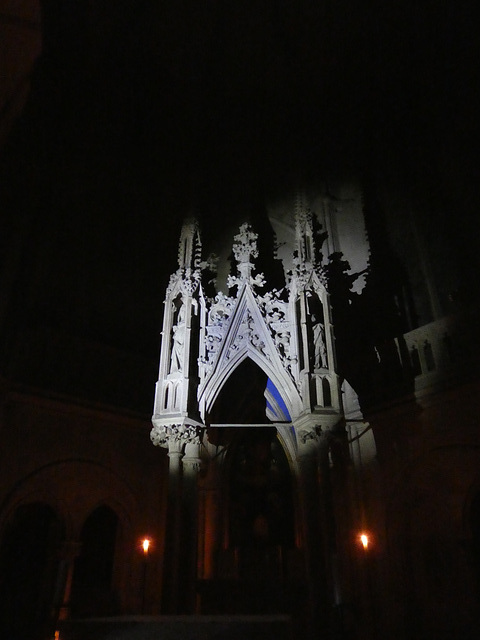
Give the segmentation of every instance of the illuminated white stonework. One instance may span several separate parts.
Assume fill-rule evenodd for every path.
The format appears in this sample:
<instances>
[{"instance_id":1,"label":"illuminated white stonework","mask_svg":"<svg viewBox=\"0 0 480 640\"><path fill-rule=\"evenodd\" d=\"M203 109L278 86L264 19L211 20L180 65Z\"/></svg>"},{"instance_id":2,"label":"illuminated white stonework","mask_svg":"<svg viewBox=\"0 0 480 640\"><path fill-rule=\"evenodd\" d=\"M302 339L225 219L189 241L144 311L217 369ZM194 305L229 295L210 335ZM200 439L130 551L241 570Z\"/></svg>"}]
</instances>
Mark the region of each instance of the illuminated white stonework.
<instances>
[{"instance_id":1,"label":"illuminated white stonework","mask_svg":"<svg viewBox=\"0 0 480 640\"><path fill-rule=\"evenodd\" d=\"M326 534L319 513L331 513L331 504L326 497L330 471L336 464L348 468L348 437L354 435L357 456L361 456L364 438L372 435L362 417L354 390L337 374L331 311L320 244L326 238L302 198L298 197L289 221L289 254L282 248L284 283L279 289L269 285L268 269L278 273L278 262L265 266L265 274L257 272L256 261L260 256L255 228L244 222L233 238L234 267L218 286L227 290L213 290L215 259L203 257L199 228L195 220L186 220L181 232L177 270L171 277L166 293L160 362L151 435L152 444L168 449L169 467L168 505L164 579L173 586L169 594L173 611L186 596L193 608L197 580L211 584L224 579L232 547L226 541L231 532L226 523L230 519L228 489L232 456L227 433L242 437L242 427L271 428L257 434L262 437L276 429L295 491L295 527L299 534L296 547L285 552L303 558L304 578L315 599L317 574L323 572L324 550L319 542ZM242 423L231 404L229 379L248 359L263 372L251 387L239 380L238 398L250 408L248 390L254 388L255 414L261 424ZM263 406L258 404L258 383L266 381ZM220 414L215 414L216 404L225 388L226 403L219 402ZM228 423L218 424L214 416L221 415ZM250 428L244 438L255 439ZM373 436L367 443L374 453ZM181 542L188 536L188 548ZM278 251L271 261L279 260Z\"/></svg>"},{"instance_id":2,"label":"illuminated white stonework","mask_svg":"<svg viewBox=\"0 0 480 640\"><path fill-rule=\"evenodd\" d=\"M178 441L175 429L200 429L209 425L209 414L227 379L244 359L249 358L258 365L268 377L285 404L278 403L270 390L265 390L266 401L265 422L276 425L288 450L295 455L305 438L298 438L298 429L316 434L319 428L332 430L342 419L340 382L335 370L334 342L330 308L322 265L316 260L317 250L311 212L297 204L294 214L295 245L284 287L281 291L269 288L263 274L256 273L255 261L258 256L257 235L248 223L243 224L234 239L233 246L237 273L228 277L229 296L221 291L211 298L206 296L202 282L203 273L212 266L202 259L200 234L197 223L192 220L185 222L181 233L177 271L171 277L166 296L159 378L157 382L152 437L153 443L165 446L173 439ZM295 429L284 429L287 424Z\"/></svg>"}]
</instances>

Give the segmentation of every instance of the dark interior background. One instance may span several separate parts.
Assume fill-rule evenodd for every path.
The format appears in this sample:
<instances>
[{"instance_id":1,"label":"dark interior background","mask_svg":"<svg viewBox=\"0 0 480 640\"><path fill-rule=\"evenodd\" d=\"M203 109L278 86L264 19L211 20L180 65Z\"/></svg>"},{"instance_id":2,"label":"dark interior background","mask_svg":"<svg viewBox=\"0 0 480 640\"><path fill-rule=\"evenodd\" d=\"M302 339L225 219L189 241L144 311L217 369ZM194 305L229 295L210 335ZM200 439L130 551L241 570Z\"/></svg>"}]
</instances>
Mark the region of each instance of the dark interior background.
<instances>
[{"instance_id":1,"label":"dark interior background","mask_svg":"<svg viewBox=\"0 0 480 640\"><path fill-rule=\"evenodd\" d=\"M386 184L392 171L408 198L420 204L427 222L427 238L442 235L465 283L471 282L476 260L478 177L475 147L477 91L474 76L477 37L473 19L473 2L350 2L270 1L158 3L150 0L106 2L45 0L41 3L42 52L32 72L30 95L2 150L0 162L0 198L3 222L0 249L2 262L1 367L8 379L149 412L156 376L164 290L170 273L176 269L177 240L182 217L192 212L201 217L207 239L226 218L248 210L252 218L264 216L266 198L280 198L294 183L355 174L375 189ZM467 284L463 299L471 303L477 288ZM375 237L375 212L370 208L369 226Z\"/></svg>"}]
</instances>

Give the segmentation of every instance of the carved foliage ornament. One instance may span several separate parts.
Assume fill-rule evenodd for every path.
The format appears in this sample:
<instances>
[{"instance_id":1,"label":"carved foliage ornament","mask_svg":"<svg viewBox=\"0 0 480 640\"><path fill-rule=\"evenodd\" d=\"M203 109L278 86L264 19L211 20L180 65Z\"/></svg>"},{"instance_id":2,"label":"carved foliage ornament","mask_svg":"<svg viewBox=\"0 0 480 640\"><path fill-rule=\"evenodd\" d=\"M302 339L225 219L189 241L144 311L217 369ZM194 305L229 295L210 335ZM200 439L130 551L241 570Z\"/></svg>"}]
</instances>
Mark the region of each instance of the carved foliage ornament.
<instances>
[{"instance_id":1,"label":"carved foliage ornament","mask_svg":"<svg viewBox=\"0 0 480 640\"><path fill-rule=\"evenodd\" d=\"M291 323L288 316L289 304L280 298L282 293L274 289L270 292L268 292L263 296L257 298L263 316L270 331L278 353L286 370L292 375L291 368L292 363L297 359L291 355Z\"/></svg>"},{"instance_id":2,"label":"carved foliage ornament","mask_svg":"<svg viewBox=\"0 0 480 640\"><path fill-rule=\"evenodd\" d=\"M236 298L227 296L220 291L216 296L211 306L207 316L208 323L206 327L204 353L199 357L199 362L204 365L206 373L212 367L227 331L228 321L235 307L236 302Z\"/></svg>"},{"instance_id":3,"label":"carved foliage ornament","mask_svg":"<svg viewBox=\"0 0 480 640\"><path fill-rule=\"evenodd\" d=\"M233 352L241 350L244 345L250 344L263 355L269 357L265 352L265 344L262 339L260 334L256 328L254 319L249 310L247 308L244 313L237 333L234 341L231 345L226 355L227 360L231 357Z\"/></svg>"},{"instance_id":4,"label":"carved foliage ornament","mask_svg":"<svg viewBox=\"0 0 480 640\"><path fill-rule=\"evenodd\" d=\"M319 444L325 445L329 445L333 436L329 430L324 430L321 425L316 425L311 429L303 429L298 431L298 436L302 444L306 444L308 441L312 440Z\"/></svg>"},{"instance_id":5,"label":"carved foliage ornament","mask_svg":"<svg viewBox=\"0 0 480 640\"><path fill-rule=\"evenodd\" d=\"M192 296L198 288L201 280L201 269L199 268L194 269L188 268L184 269L180 267L175 273L171 275L167 289L167 295L169 295L178 288L183 294Z\"/></svg>"},{"instance_id":6,"label":"carved foliage ornament","mask_svg":"<svg viewBox=\"0 0 480 640\"><path fill-rule=\"evenodd\" d=\"M196 426L181 424L175 424L171 425L155 425L150 432L150 438L153 444L164 448L168 448L170 443L174 443L182 445L182 446L188 443L196 444L200 444L200 437L199 430Z\"/></svg>"}]
</instances>

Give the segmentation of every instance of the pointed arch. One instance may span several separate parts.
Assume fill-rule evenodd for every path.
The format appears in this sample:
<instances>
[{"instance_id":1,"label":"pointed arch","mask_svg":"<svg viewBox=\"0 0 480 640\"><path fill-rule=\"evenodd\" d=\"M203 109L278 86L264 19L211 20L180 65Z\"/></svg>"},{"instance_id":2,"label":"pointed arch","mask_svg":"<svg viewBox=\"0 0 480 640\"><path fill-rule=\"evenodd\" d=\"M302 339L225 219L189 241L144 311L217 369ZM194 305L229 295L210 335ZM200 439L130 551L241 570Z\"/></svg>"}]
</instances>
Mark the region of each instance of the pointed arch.
<instances>
[{"instance_id":1,"label":"pointed arch","mask_svg":"<svg viewBox=\"0 0 480 640\"><path fill-rule=\"evenodd\" d=\"M302 402L296 387L283 365L276 348L271 335L250 287L244 286L240 293L233 313L229 321L227 331L214 366L204 384L199 390L199 402L204 417L209 412L224 385L235 369L248 357L256 363L273 383L277 389L283 391L282 399L290 416L294 416L301 412ZM245 329L245 322L247 318L248 330ZM254 341L252 335L256 337Z\"/></svg>"},{"instance_id":2,"label":"pointed arch","mask_svg":"<svg viewBox=\"0 0 480 640\"><path fill-rule=\"evenodd\" d=\"M273 422L290 422L291 418L282 396L279 391L270 378L268 378L267 385L265 392L265 396L267 403L267 414Z\"/></svg>"},{"instance_id":3,"label":"pointed arch","mask_svg":"<svg viewBox=\"0 0 480 640\"><path fill-rule=\"evenodd\" d=\"M268 378L264 372L251 358L246 357L232 372L222 387L208 414L207 424L234 424L248 426L268 423L267 416L267 403L265 395L265 390L268 384Z\"/></svg>"},{"instance_id":4,"label":"pointed arch","mask_svg":"<svg viewBox=\"0 0 480 640\"><path fill-rule=\"evenodd\" d=\"M298 393L292 382L284 375L273 367L266 358L262 358L256 350L252 349L247 349L239 353L226 364L220 374L212 377L203 391L204 407L205 414L210 411L225 384L232 374L245 359L249 358L258 365L271 381L277 389L282 389L288 391L282 397L283 402L288 412L289 416L296 413L298 409Z\"/></svg>"}]
</instances>

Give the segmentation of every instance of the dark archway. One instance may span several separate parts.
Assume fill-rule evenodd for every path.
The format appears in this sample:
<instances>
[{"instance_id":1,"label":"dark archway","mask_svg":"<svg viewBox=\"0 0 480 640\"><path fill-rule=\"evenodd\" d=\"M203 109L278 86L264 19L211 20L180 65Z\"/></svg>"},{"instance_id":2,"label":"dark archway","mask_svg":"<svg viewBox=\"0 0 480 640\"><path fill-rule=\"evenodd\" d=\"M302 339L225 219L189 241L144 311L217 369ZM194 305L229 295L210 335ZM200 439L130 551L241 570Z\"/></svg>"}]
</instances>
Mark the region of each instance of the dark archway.
<instances>
[{"instance_id":1,"label":"dark archway","mask_svg":"<svg viewBox=\"0 0 480 640\"><path fill-rule=\"evenodd\" d=\"M240 427L232 431L227 460L228 482L228 492L225 496L226 503L228 554L234 559L238 593L235 602L235 612L260 614L286 612L289 608L286 595L290 578L289 571L289 559L294 546L294 513L292 479L288 461L274 427Z\"/></svg>"},{"instance_id":2,"label":"dark archway","mask_svg":"<svg viewBox=\"0 0 480 640\"><path fill-rule=\"evenodd\" d=\"M208 428L209 441L227 447L223 478L224 484L219 494L223 500L223 548L219 565L226 564L229 568L226 573L220 568L218 587L207 595L215 601L206 603L206 610L225 613L254 613L258 614L282 612L288 609L285 596L288 579L288 558L294 546L294 514L292 477L287 457L273 425L267 418L267 401L265 394L269 378L256 363L247 357L234 371L221 390L210 415L210 424L222 426Z\"/></svg>"},{"instance_id":3,"label":"dark archway","mask_svg":"<svg viewBox=\"0 0 480 640\"><path fill-rule=\"evenodd\" d=\"M266 399L264 395L268 380L267 376L259 366L250 358L246 358L236 368L225 383L211 410L208 422L224 424L264 424L268 422L266 415Z\"/></svg>"},{"instance_id":4,"label":"dark archway","mask_svg":"<svg viewBox=\"0 0 480 640\"><path fill-rule=\"evenodd\" d=\"M53 633L54 615L53 604L55 585L58 572L59 552L64 535L64 529L61 521L51 507L42 503L31 503L20 507L16 510L3 535L0 548L0 637L10 640L44 640L48 633Z\"/></svg>"},{"instance_id":5,"label":"dark archway","mask_svg":"<svg viewBox=\"0 0 480 640\"><path fill-rule=\"evenodd\" d=\"M118 614L118 605L112 583L115 550L118 527L118 517L114 511L108 507L103 505L95 509L86 520L81 531L81 551L75 563L71 601L71 611L72 617L83 617Z\"/></svg>"},{"instance_id":6,"label":"dark archway","mask_svg":"<svg viewBox=\"0 0 480 640\"><path fill-rule=\"evenodd\" d=\"M276 549L279 554L282 548L294 546L293 508L291 478L287 457L277 437L275 428L239 428L231 445L230 457L229 508L229 546L244 551L248 549L252 551L251 555L265 559L272 554L268 550ZM282 567L278 566L274 569L280 571Z\"/></svg>"}]
</instances>

